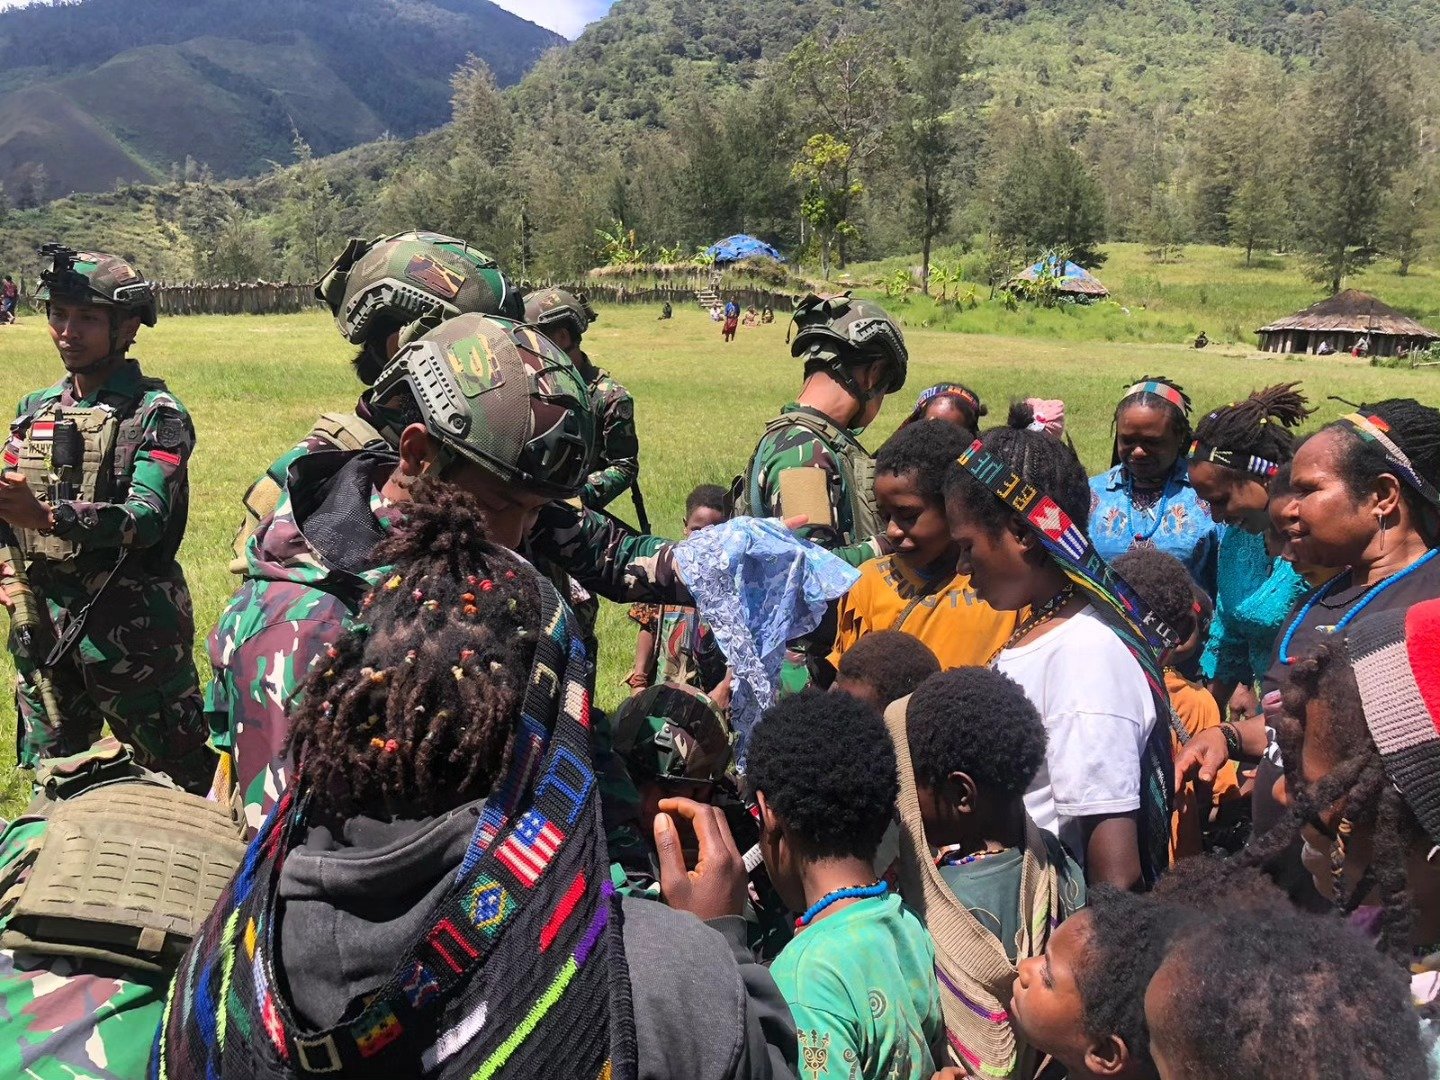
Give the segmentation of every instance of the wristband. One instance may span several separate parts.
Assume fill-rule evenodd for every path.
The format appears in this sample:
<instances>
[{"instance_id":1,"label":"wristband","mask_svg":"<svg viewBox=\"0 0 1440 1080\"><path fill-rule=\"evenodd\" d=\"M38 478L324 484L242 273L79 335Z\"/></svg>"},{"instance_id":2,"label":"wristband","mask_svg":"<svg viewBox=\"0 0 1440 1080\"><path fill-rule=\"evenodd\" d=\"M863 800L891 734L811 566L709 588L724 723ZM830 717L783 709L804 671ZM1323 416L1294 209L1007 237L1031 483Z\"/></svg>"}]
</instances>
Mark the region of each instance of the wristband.
<instances>
[{"instance_id":1,"label":"wristband","mask_svg":"<svg viewBox=\"0 0 1440 1080\"><path fill-rule=\"evenodd\" d=\"M1220 729L1225 741L1228 757L1233 760L1239 759L1242 754L1242 742L1237 728L1232 722L1227 721L1220 723Z\"/></svg>"}]
</instances>

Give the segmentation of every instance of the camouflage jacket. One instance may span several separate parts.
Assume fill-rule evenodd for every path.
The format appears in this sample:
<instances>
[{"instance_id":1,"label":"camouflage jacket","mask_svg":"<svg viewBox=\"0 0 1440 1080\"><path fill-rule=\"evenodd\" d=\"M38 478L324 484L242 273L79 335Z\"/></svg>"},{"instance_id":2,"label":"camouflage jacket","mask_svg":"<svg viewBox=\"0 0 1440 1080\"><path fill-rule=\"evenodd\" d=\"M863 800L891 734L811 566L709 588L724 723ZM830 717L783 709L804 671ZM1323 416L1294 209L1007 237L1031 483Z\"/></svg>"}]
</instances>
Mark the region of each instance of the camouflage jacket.
<instances>
[{"instance_id":1,"label":"camouflage jacket","mask_svg":"<svg viewBox=\"0 0 1440 1080\"><path fill-rule=\"evenodd\" d=\"M855 567L885 553L879 538L868 534L869 530L857 527L866 524L861 501L871 496L851 490L849 478L837 457L837 451L808 426L796 423L786 426L773 425L759 440L743 481L746 513L756 517L775 516L779 513L780 474L789 469L813 467L824 470L829 480L828 488L832 521L807 524L796 530L797 534L833 552ZM781 416L808 413L832 427L837 426L817 410L792 402L782 409ZM869 459L852 432L843 432L852 445L850 449Z\"/></svg>"},{"instance_id":2,"label":"camouflage jacket","mask_svg":"<svg viewBox=\"0 0 1440 1080\"><path fill-rule=\"evenodd\" d=\"M676 570L673 557L673 542L657 536L641 534L609 514L563 502L553 502L542 508L527 541L527 554L561 567L589 592L618 603L648 603L693 605L693 600Z\"/></svg>"},{"instance_id":3,"label":"camouflage jacket","mask_svg":"<svg viewBox=\"0 0 1440 1080\"><path fill-rule=\"evenodd\" d=\"M138 440L120 492L120 502L72 502L77 514L76 526L65 536L83 548L76 565L82 572L97 565L85 553L99 549L158 549L167 565L178 548L186 527L189 500L188 462L197 441L189 412L162 384L144 377L138 362L130 361L120 366L101 388L85 398L79 397L69 376L48 388L30 394L21 400L4 454L6 468L13 467L29 429L32 414L47 404L84 407L100 405L115 409L122 417L133 416L138 427ZM114 562L114 556L106 554L101 559L107 565Z\"/></svg>"},{"instance_id":4,"label":"camouflage jacket","mask_svg":"<svg viewBox=\"0 0 1440 1080\"><path fill-rule=\"evenodd\" d=\"M150 1053L163 1014L169 974L150 975L101 962L45 956L0 950L0 1076L44 1080L139 1080L147 1075ZM0 831L0 881L5 881L48 825L45 821L27 817Z\"/></svg>"},{"instance_id":5,"label":"camouflage jacket","mask_svg":"<svg viewBox=\"0 0 1440 1080\"><path fill-rule=\"evenodd\" d=\"M580 496L584 504L595 509L603 508L636 482L639 471L639 447L635 424L633 399L627 390L606 371L592 366L587 357L581 369L590 373L587 382L599 432L598 469L590 474Z\"/></svg>"},{"instance_id":6,"label":"camouflage jacket","mask_svg":"<svg viewBox=\"0 0 1440 1080\"><path fill-rule=\"evenodd\" d=\"M310 665L339 635L380 571L370 565L369 554L389 527L395 512L378 501L377 491L396 461L393 455L372 451L318 451L300 456L291 464L276 512L262 523L247 545L248 567L243 582L226 607L208 643L213 676L206 693L205 706L212 747L230 759L251 827L257 828L288 783L289 764L283 747L288 734L287 707L302 687Z\"/></svg>"}]
</instances>

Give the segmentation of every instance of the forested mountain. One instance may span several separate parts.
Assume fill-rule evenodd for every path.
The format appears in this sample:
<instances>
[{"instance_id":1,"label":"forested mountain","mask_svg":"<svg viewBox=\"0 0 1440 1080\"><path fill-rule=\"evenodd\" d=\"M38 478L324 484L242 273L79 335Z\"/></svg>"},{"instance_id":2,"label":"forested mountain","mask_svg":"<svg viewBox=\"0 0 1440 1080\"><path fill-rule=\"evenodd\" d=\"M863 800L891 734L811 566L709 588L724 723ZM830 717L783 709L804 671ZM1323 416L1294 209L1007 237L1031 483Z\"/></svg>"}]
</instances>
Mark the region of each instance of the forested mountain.
<instances>
[{"instance_id":1,"label":"forested mountain","mask_svg":"<svg viewBox=\"0 0 1440 1080\"><path fill-rule=\"evenodd\" d=\"M13 193L49 195L108 189L118 180L160 180L188 157L206 164L220 177L249 175L288 157L295 130L319 153L327 154L387 135L403 137L441 125L449 116L450 76L470 53L485 59L503 86L517 81L543 53L564 40L484 0L155 0L87 0L25 7L0 13L0 180Z\"/></svg>"}]
</instances>

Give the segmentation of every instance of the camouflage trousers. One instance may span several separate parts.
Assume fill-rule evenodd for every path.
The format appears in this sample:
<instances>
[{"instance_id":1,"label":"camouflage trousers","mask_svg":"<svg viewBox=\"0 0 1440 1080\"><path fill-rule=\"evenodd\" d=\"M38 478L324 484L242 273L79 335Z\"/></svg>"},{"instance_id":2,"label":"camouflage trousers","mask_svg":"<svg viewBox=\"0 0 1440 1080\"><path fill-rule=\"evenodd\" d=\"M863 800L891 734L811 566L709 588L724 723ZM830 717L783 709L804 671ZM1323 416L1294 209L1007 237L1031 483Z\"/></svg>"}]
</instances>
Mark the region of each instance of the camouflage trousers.
<instances>
[{"instance_id":1,"label":"camouflage trousers","mask_svg":"<svg viewBox=\"0 0 1440 1080\"><path fill-rule=\"evenodd\" d=\"M79 642L50 672L61 717L50 717L27 680L33 671L22 661L16 691L20 766L32 768L42 758L64 756L89 749L107 723L115 737L132 747L138 764L166 774L195 794L206 794L215 769L215 756L206 744L206 730L193 655L194 616L183 572L175 564L168 573L151 577L116 576L92 609ZM60 572L37 566L31 570L31 586L44 597L57 634L63 634L70 618L86 604L106 575Z\"/></svg>"}]
</instances>

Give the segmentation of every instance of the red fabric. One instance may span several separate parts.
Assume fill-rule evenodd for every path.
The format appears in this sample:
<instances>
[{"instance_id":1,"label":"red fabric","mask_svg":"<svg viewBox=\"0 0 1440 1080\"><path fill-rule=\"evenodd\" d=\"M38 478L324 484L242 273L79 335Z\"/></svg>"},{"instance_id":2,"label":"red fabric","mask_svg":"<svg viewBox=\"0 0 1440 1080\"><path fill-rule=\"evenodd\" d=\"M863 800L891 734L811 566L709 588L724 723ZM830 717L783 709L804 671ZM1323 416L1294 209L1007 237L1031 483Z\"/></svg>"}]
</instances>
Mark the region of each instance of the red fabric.
<instances>
[{"instance_id":1,"label":"red fabric","mask_svg":"<svg viewBox=\"0 0 1440 1080\"><path fill-rule=\"evenodd\" d=\"M150 457L154 460L177 468L181 463L181 459L179 455L172 452L159 450L150 450Z\"/></svg>"},{"instance_id":2,"label":"red fabric","mask_svg":"<svg viewBox=\"0 0 1440 1080\"><path fill-rule=\"evenodd\" d=\"M1406 620L1406 645L1409 662L1421 696L1429 713L1432 722L1440 733L1440 600L1431 600L1414 606L1409 610Z\"/></svg>"}]
</instances>

